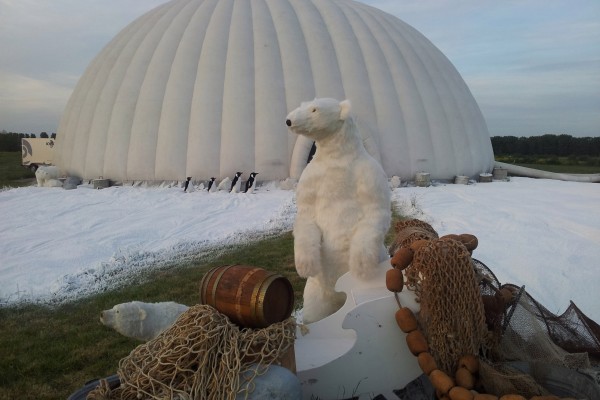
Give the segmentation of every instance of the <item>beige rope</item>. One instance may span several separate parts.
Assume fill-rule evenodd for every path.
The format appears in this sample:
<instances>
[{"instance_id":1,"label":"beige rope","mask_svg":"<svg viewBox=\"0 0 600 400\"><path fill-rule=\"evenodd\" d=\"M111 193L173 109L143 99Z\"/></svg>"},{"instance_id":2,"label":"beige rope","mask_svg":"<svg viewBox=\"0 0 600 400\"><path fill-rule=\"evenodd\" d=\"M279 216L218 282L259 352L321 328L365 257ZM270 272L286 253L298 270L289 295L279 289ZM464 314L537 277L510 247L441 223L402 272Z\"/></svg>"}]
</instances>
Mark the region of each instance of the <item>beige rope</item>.
<instances>
[{"instance_id":1,"label":"beige rope","mask_svg":"<svg viewBox=\"0 0 600 400\"><path fill-rule=\"evenodd\" d=\"M137 347L126 357L120 361L118 373L121 382L121 386L111 391L106 384L102 384L88 395L89 400L188 399L234 399L239 392L246 397L253 390L252 379L258 375L265 373L269 365L278 362L286 352L292 348L295 340L295 323L292 318L262 329L240 329L224 315L208 305L195 305L180 316L173 326L154 339ZM245 382L240 382L240 376L245 376Z\"/></svg>"}]
</instances>

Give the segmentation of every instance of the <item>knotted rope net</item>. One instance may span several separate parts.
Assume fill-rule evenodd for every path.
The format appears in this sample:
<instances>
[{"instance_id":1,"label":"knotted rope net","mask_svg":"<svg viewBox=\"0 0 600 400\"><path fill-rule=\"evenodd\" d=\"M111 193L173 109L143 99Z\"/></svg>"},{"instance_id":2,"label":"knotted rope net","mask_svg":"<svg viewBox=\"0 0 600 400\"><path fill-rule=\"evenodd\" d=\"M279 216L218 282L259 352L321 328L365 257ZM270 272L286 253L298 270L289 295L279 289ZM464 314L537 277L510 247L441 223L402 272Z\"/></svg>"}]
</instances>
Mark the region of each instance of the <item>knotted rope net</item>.
<instances>
[{"instance_id":1,"label":"knotted rope net","mask_svg":"<svg viewBox=\"0 0 600 400\"><path fill-rule=\"evenodd\" d=\"M394 227L396 234L395 240L389 248L389 253L391 256L401 247L408 247L414 241L421 239L437 239L438 235L432 226L426 222L416 219L405 219L397 222Z\"/></svg>"},{"instance_id":2,"label":"knotted rope net","mask_svg":"<svg viewBox=\"0 0 600 400\"><path fill-rule=\"evenodd\" d=\"M436 359L439 368L451 376L455 373L459 358L466 354L479 354L480 350L488 348L491 339L486 326L484 309L470 254L462 243L452 239L436 239L430 241L416 252L412 264L406 271L407 285L413 288L420 302L419 322L427 339L432 356Z\"/></svg>"},{"instance_id":3,"label":"knotted rope net","mask_svg":"<svg viewBox=\"0 0 600 400\"><path fill-rule=\"evenodd\" d=\"M551 394L544 386L549 383L548 379L557 379L553 368L566 368L561 374L569 374L569 369L588 376L600 384L600 326L590 319L573 304L560 316L553 314L536 301L521 287L510 284L501 285L492 271L479 261L474 259L457 235L448 235L439 239L429 239L419 235L429 235L427 224L414 221L403 222L396 226L397 234L394 251L400 247L409 247L415 251L412 262L404 271L406 286L414 290L421 305L418 320L438 367L452 377L456 371L456 362L462 354L478 355L480 359L477 390L499 396L517 393L527 398ZM585 381L581 397L596 398L598 392ZM572 392L574 388L566 387L562 389ZM415 228L423 230L415 234Z\"/></svg>"},{"instance_id":4,"label":"knotted rope net","mask_svg":"<svg viewBox=\"0 0 600 400\"><path fill-rule=\"evenodd\" d=\"M247 397L253 388L251 382L256 376L265 373L269 366L278 362L293 346L295 339L295 322L291 318L262 329L241 329L230 321L227 317L208 305L195 305L182 314L172 326L154 339L137 347L126 357L120 361L118 372L121 384L112 391L105 381L88 395L88 400L191 399L234 399L239 392Z\"/></svg>"}]
</instances>

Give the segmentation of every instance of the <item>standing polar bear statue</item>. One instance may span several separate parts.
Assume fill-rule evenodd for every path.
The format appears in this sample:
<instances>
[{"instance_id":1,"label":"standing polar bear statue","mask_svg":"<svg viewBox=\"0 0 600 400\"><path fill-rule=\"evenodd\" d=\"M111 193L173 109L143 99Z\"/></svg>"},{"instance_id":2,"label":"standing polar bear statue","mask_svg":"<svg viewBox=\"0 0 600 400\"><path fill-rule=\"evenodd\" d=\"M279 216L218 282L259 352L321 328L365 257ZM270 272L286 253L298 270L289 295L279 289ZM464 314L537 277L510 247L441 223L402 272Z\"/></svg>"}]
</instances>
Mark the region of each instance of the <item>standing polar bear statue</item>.
<instances>
[{"instance_id":1,"label":"standing polar bear statue","mask_svg":"<svg viewBox=\"0 0 600 400\"><path fill-rule=\"evenodd\" d=\"M337 279L349 271L359 278L368 279L373 275L379 263L388 258L384 244L384 237L389 228L391 220L391 208L390 191L386 175L381 166L365 149L351 113L351 103L347 100L340 102L334 99L323 98L304 103L287 115L286 124L292 132L308 137L316 142L316 153L301 175L296 189L297 201L297 214L293 229L294 241L295 265L299 276L308 278L304 292L303 323L312 323L334 313L344 304L345 295L334 290Z\"/></svg>"}]
</instances>

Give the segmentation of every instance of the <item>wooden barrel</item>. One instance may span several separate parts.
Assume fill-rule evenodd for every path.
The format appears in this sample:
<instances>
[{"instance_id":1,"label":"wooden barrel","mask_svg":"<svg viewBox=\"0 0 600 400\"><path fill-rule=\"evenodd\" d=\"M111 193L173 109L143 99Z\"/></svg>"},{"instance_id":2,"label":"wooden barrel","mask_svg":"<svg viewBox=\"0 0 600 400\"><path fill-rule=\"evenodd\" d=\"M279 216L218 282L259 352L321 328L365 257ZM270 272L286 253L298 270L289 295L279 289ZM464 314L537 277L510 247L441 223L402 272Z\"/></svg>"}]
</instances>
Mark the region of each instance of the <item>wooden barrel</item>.
<instances>
[{"instance_id":1,"label":"wooden barrel","mask_svg":"<svg viewBox=\"0 0 600 400\"><path fill-rule=\"evenodd\" d=\"M231 321L242 327L253 328L262 328L289 318L292 312L294 303L294 294L292 286L288 279L278 274L256 267L244 265L229 265L214 268L207 272L202 279L200 285L200 303L212 306L222 313L229 317Z\"/></svg>"}]
</instances>

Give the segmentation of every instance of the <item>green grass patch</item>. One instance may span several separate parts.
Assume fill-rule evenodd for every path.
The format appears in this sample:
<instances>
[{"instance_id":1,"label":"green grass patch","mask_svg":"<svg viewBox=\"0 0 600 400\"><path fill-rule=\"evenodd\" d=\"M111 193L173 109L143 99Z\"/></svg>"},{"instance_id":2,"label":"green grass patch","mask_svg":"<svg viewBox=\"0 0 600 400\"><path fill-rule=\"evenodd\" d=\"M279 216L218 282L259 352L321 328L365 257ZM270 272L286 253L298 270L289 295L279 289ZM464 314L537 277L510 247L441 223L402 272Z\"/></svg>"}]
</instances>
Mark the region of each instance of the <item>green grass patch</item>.
<instances>
[{"instance_id":1,"label":"green grass patch","mask_svg":"<svg viewBox=\"0 0 600 400\"><path fill-rule=\"evenodd\" d=\"M91 379L105 377L116 373L120 359L128 355L140 342L127 338L102 325L99 320L100 312L117 304L137 300L147 302L172 301L189 305L199 303L199 283L205 273L212 268L223 265L241 264L255 266L279 273L289 279L294 289L296 310L301 308L302 296L305 280L298 276L294 268L293 237L290 232L251 243L217 251L214 255L202 261L185 265L177 265L159 270L148 271L136 279L136 283L56 307L29 305L0 308L0 399L65 399ZM387 245L394 239L393 224L401 217L394 212L392 226L386 240Z\"/></svg>"},{"instance_id":2,"label":"green grass patch","mask_svg":"<svg viewBox=\"0 0 600 400\"><path fill-rule=\"evenodd\" d=\"M561 157L552 155L540 156L536 156L530 155L526 156L518 155L495 155L496 161L503 162L520 166L558 173L583 174L591 174L600 173L600 157L584 156L573 156Z\"/></svg>"},{"instance_id":3,"label":"green grass patch","mask_svg":"<svg viewBox=\"0 0 600 400\"><path fill-rule=\"evenodd\" d=\"M199 282L207 271L216 266L238 264L257 266L276 272L288 278L293 285L295 297L295 308L301 308L302 296L305 280L297 275L294 265L292 233L288 232L277 236L265 238L259 241L226 249L218 249L204 260L184 265L175 265L159 270L147 271L135 278L132 284L56 307L36 305L25 305L0 308L0 399L65 399L91 379L105 377L116 373L120 359L128 355L140 342L127 338L102 325L99 320L100 312L117 304L137 300L147 302L172 301L190 305L199 303ZM35 181L34 174L20 165L21 152L0 152L0 188L32 185ZM394 236L391 229L385 243L390 243ZM394 213L394 220L400 217Z\"/></svg>"},{"instance_id":4,"label":"green grass patch","mask_svg":"<svg viewBox=\"0 0 600 400\"><path fill-rule=\"evenodd\" d=\"M21 152L0 152L0 189L7 187L12 187L31 186L35 181L35 174L21 165Z\"/></svg>"},{"instance_id":5,"label":"green grass patch","mask_svg":"<svg viewBox=\"0 0 600 400\"><path fill-rule=\"evenodd\" d=\"M282 274L290 280L294 288L296 307L300 305L305 280L298 277L295 271L293 257L293 239L290 232L275 237L267 238L258 242L239 246L211 259L188 266L174 266L157 271L147 272L138 279L138 283L53 308L36 305L19 306L0 308L0 399L65 399L91 379L109 376L116 373L119 361L141 342L126 338L101 324L99 320L100 312L117 304L134 300L149 302L170 301L191 305L199 303L199 282L206 271L219 265L242 264L257 266Z\"/></svg>"},{"instance_id":6,"label":"green grass patch","mask_svg":"<svg viewBox=\"0 0 600 400\"><path fill-rule=\"evenodd\" d=\"M521 166L546 171L558 173L579 174L595 174L600 173L600 166L573 165L559 165L537 164L520 164Z\"/></svg>"}]
</instances>

